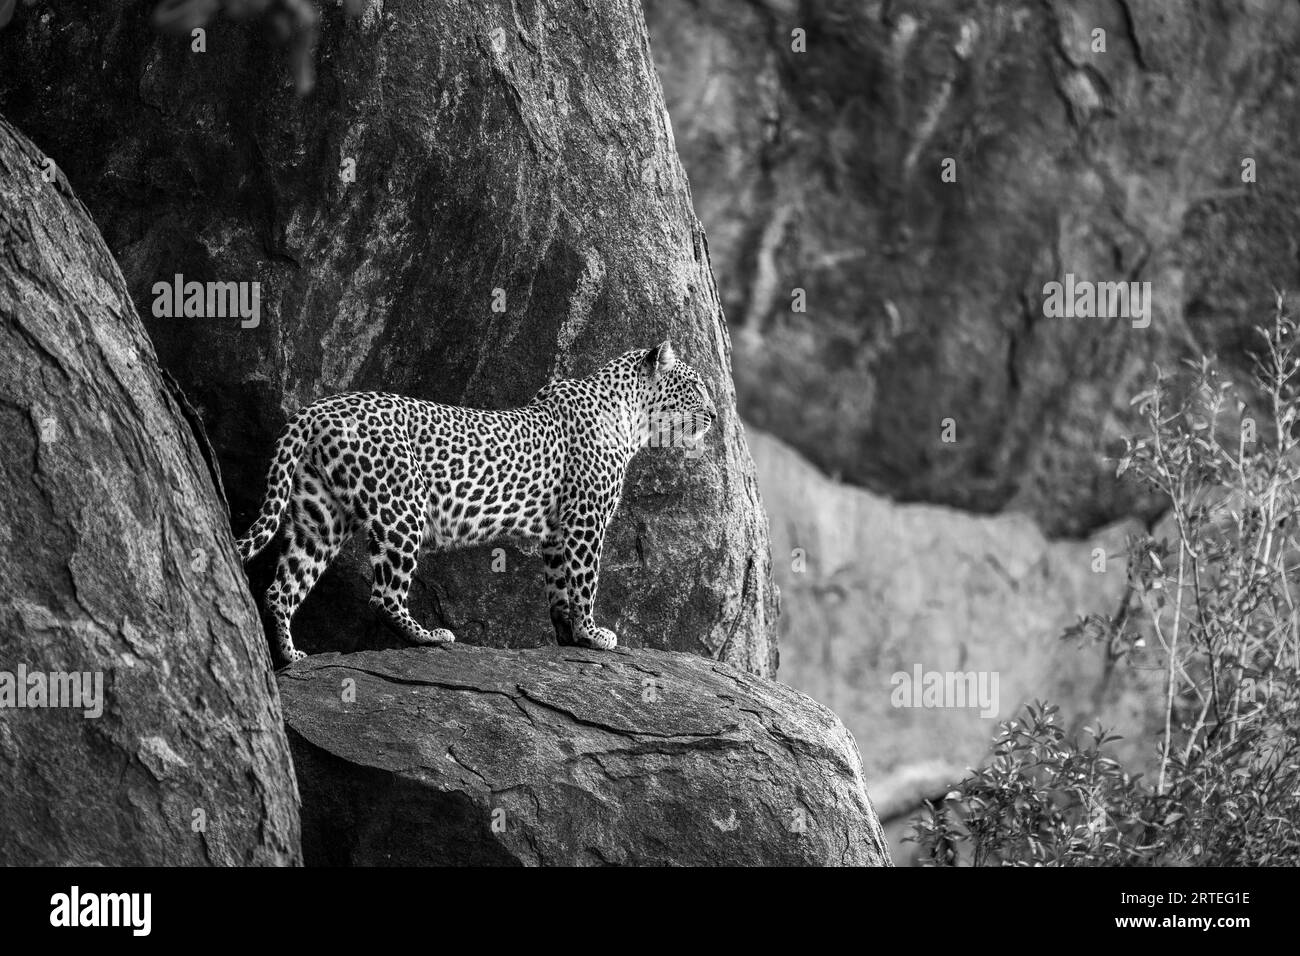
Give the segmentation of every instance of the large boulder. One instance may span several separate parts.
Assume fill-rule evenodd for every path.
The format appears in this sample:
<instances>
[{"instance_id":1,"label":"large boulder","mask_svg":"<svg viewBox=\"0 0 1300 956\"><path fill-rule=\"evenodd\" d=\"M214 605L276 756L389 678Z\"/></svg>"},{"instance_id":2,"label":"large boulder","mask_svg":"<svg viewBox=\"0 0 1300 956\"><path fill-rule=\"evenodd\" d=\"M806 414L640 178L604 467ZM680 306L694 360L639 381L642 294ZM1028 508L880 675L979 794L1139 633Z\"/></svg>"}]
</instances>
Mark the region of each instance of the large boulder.
<instances>
[{"instance_id":1,"label":"large boulder","mask_svg":"<svg viewBox=\"0 0 1300 956\"><path fill-rule=\"evenodd\" d=\"M1274 288L1294 289L1300 220L1300 106L1300 5L1284 0L1232 3L1149 0L999 0L980 4L871 0L645 0L652 46L732 327L742 416L784 439L828 472L892 497L994 512L1013 507L1030 514L1048 534L1081 536L1134 513L1148 517L1161 506L1101 460L1137 422L1128 400L1145 384L1153 360L1172 368L1182 356L1216 352L1242 367L1258 343L1252 328L1271 317ZM1042 287L1071 273L1091 281L1150 281L1155 306L1150 328L1135 328L1124 319L1046 318ZM942 421L955 419L957 442L941 443ZM792 312L794 289L804 291L807 312ZM953 159L954 182L943 181L944 159Z\"/></svg>"},{"instance_id":2,"label":"large boulder","mask_svg":"<svg viewBox=\"0 0 1300 956\"><path fill-rule=\"evenodd\" d=\"M203 415L225 478L237 531L255 516L275 433L298 407L331 392L380 388L449 403L502 407L525 403L553 376L583 375L622 351L671 337L681 357L701 370L721 414L700 458L658 448L639 456L608 538L597 617L631 645L695 651L761 674L775 673L776 596L771 587L765 522L735 406L728 334L653 65L639 0L558 0L523 11L510 0L418 2L369 2L361 19L348 23L337 6L324 6L316 92L298 99L283 59L256 23L212 22L201 53L189 37L159 36L149 27L146 3L61 7L20 14L0 36L0 104L57 161L102 224L159 354ZM411 599L416 617L479 644L530 645L552 640L538 558L479 549L423 562ZM303 650L396 646L402 642L367 610L369 568L358 542L324 579L299 616ZM154 285L184 281L260 282L260 315L254 320L154 316Z\"/></svg>"},{"instance_id":3,"label":"large boulder","mask_svg":"<svg viewBox=\"0 0 1300 956\"><path fill-rule=\"evenodd\" d=\"M280 673L280 686L303 798L304 850L306 864L759 865L890 864L884 837L870 804L854 740L831 711L785 686L697 656L670 652L578 649L496 650L455 646L312 656Z\"/></svg>"},{"instance_id":4,"label":"large boulder","mask_svg":"<svg viewBox=\"0 0 1300 956\"><path fill-rule=\"evenodd\" d=\"M266 644L234 549L227 513L188 421L183 398L163 377L117 266L85 210L32 145L0 118L0 422L5 445L0 465L0 865L112 865L293 864L301 858L295 782Z\"/></svg>"}]
</instances>

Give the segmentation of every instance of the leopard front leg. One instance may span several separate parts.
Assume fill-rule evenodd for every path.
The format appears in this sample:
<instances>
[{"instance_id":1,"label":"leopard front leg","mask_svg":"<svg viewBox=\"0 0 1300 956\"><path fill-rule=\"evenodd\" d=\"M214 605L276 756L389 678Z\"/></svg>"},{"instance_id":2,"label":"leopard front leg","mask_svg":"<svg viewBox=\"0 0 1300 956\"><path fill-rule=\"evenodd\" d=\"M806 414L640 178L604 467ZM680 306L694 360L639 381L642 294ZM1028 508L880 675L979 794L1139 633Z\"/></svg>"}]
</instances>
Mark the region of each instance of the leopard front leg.
<instances>
[{"instance_id":1,"label":"leopard front leg","mask_svg":"<svg viewBox=\"0 0 1300 956\"><path fill-rule=\"evenodd\" d=\"M588 515L580 517L574 515L566 522L563 537L563 556L572 642L578 646L609 650L617 646L618 638L613 631L595 625L593 614L599 578L599 568L606 520Z\"/></svg>"}]
</instances>

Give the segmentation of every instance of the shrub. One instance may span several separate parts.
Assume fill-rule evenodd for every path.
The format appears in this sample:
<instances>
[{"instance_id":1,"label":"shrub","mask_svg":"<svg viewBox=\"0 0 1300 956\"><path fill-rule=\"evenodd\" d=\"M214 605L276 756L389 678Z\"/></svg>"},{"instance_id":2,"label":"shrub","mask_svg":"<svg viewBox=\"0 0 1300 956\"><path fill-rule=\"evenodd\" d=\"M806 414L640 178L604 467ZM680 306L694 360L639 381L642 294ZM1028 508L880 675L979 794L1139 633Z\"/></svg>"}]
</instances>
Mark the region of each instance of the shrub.
<instances>
[{"instance_id":1,"label":"shrub","mask_svg":"<svg viewBox=\"0 0 1300 956\"><path fill-rule=\"evenodd\" d=\"M1208 359L1188 364L1181 374L1170 377L1157 368L1153 386L1133 399L1143 420L1143 435L1127 440L1117 473L1144 483L1168 501L1169 536L1136 536L1128 543L1129 598L1116 617L1089 616L1068 630L1066 638L1101 642L1112 667L1155 668L1162 677L1161 721L1147 774L1127 771L1111 753L1115 737L1092 727L1076 738L1065 733L1057 708L1038 703L999 728L990 760L914 822L914 838L931 865L1296 865L1300 860L1300 617L1295 584L1300 465L1300 351L1296 324L1279 295L1272 326L1259 329L1263 347L1253 358L1254 410Z\"/></svg>"}]
</instances>

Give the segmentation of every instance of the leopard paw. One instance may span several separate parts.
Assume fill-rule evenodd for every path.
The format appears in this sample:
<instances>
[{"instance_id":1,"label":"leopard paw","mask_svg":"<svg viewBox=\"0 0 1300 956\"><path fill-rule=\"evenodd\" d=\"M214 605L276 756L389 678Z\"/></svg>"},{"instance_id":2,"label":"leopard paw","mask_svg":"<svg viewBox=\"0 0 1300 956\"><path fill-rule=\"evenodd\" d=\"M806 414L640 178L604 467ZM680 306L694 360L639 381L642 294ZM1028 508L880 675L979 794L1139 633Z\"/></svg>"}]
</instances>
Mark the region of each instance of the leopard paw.
<instances>
[{"instance_id":1,"label":"leopard paw","mask_svg":"<svg viewBox=\"0 0 1300 956\"><path fill-rule=\"evenodd\" d=\"M612 631L606 628L594 627L575 640L576 646L605 650L615 649L618 643L617 635Z\"/></svg>"},{"instance_id":2,"label":"leopard paw","mask_svg":"<svg viewBox=\"0 0 1300 956\"><path fill-rule=\"evenodd\" d=\"M420 632L411 636L413 642L420 645L434 645L452 643L456 641L455 635L450 630L443 628L436 628L431 630L422 628Z\"/></svg>"}]
</instances>

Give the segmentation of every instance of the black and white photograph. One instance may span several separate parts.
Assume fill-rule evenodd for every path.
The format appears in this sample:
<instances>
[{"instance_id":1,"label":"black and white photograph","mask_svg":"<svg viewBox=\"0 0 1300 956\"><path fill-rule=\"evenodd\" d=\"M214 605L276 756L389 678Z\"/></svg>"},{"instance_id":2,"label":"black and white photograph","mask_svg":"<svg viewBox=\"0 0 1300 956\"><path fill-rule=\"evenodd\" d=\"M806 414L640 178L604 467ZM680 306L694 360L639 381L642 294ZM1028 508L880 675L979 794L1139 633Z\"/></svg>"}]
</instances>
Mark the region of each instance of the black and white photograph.
<instances>
[{"instance_id":1,"label":"black and white photograph","mask_svg":"<svg viewBox=\"0 0 1300 956\"><path fill-rule=\"evenodd\" d=\"M1300 860L1300 3L1274 0L0 0L0 874L32 897L15 919L89 941L167 935L168 892L273 893L295 912L369 870L388 899L446 890L401 868L731 869L735 874L849 867L861 872L836 889L922 918L940 868L1005 873L947 885L980 912L1071 894L1101 939L1151 927L1229 935L1263 925L1256 879ZM575 875L568 895L663 893Z\"/></svg>"}]
</instances>

